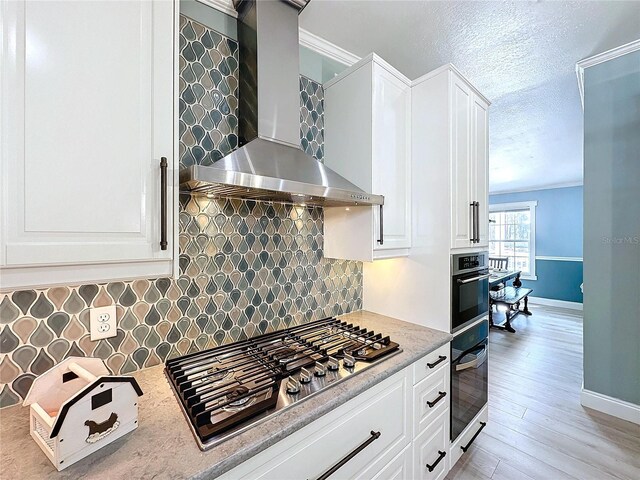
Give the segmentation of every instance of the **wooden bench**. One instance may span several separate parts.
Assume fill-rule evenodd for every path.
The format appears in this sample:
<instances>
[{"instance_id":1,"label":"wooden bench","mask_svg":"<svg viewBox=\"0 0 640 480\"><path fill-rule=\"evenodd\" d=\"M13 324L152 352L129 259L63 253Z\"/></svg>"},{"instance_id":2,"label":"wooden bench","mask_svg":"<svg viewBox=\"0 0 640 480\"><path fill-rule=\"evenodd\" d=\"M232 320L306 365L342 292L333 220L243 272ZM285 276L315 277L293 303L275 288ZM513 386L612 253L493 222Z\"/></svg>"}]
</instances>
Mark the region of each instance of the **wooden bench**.
<instances>
[{"instance_id":1,"label":"wooden bench","mask_svg":"<svg viewBox=\"0 0 640 480\"><path fill-rule=\"evenodd\" d=\"M490 326L500 329L515 333L515 331L511 325L511 320L520 313L527 315L532 315L528 308L528 297L533 291L531 288L507 286L497 291L489 291L490 299L489 314ZM508 306L505 315L506 319L504 323L498 325L493 323L493 305L498 305L500 304ZM520 303L524 300L524 309L520 311Z\"/></svg>"}]
</instances>

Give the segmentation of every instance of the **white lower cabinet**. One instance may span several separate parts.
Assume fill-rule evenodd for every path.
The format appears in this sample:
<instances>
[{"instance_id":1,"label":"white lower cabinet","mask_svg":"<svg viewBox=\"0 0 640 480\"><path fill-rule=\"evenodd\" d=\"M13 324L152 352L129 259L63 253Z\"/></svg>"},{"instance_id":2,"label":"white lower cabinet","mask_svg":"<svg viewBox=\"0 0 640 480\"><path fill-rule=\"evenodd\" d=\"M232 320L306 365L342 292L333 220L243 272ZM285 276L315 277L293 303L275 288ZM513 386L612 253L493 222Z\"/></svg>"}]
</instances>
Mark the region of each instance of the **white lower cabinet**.
<instances>
[{"instance_id":1,"label":"white lower cabinet","mask_svg":"<svg viewBox=\"0 0 640 480\"><path fill-rule=\"evenodd\" d=\"M451 443L450 450L451 452L449 456L449 468L452 468L466 451L472 442L472 439L479 434L479 433L486 424L488 420L488 407L486 404L483 409L478 413L476 417L458 437Z\"/></svg>"},{"instance_id":2,"label":"white lower cabinet","mask_svg":"<svg viewBox=\"0 0 640 480\"><path fill-rule=\"evenodd\" d=\"M439 360L449 349L448 344L385 380L219 477L224 480L239 479L316 479L337 465L351 453L366 443L362 449L330 475L331 480L344 479L380 480L395 479L441 479L448 473L450 463L446 457L449 453L449 358L432 368L427 365ZM427 467L437 463L431 471ZM441 451L445 454L438 462Z\"/></svg>"},{"instance_id":3,"label":"white lower cabinet","mask_svg":"<svg viewBox=\"0 0 640 480\"><path fill-rule=\"evenodd\" d=\"M434 480L444 478L448 472L448 462L446 457L449 453L449 439L447 433L448 409L443 412L420 434L415 439L413 443L413 471L412 478L416 480Z\"/></svg>"},{"instance_id":4,"label":"white lower cabinet","mask_svg":"<svg viewBox=\"0 0 640 480\"><path fill-rule=\"evenodd\" d=\"M374 470L373 468L368 471L363 475L359 476L358 479L367 480L403 480L412 478L412 445L408 445L403 451L381 469Z\"/></svg>"},{"instance_id":5,"label":"white lower cabinet","mask_svg":"<svg viewBox=\"0 0 640 480\"><path fill-rule=\"evenodd\" d=\"M414 387L413 398L413 435L415 437L432 423L443 412L448 411L450 399L449 392L449 373L447 364L422 381Z\"/></svg>"}]
</instances>

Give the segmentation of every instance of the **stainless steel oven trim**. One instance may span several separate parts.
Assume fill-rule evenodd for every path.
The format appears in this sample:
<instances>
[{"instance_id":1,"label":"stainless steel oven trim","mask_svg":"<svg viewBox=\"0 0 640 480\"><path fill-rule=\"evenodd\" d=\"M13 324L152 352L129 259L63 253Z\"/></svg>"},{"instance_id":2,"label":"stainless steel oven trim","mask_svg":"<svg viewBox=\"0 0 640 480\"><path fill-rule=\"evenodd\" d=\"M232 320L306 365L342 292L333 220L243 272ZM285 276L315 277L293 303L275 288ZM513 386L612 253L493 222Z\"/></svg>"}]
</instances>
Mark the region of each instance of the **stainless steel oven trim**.
<instances>
[{"instance_id":1,"label":"stainless steel oven trim","mask_svg":"<svg viewBox=\"0 0 640 480\"><path fill-rule=\"evenodd\" d=\"M489 259L489 251L481 251L479 252L457 253L451 255L451 276L457 276L461 274L466 274L489 268L488 257ZM459 269L457 263L458 258L467 256L478 256L483 257L483 265L466 269Z\"/></svg>"},{"instance_id":2,"label":"stainless steel oven trim","mask_svg":"<svg viewBox=\"0 0 640 480\"><path fill-rule=\"evenodd\" d=\"M477 316L458 326L454 328L452 328L451 333L455 335L463 332L472 327L478 323L480 323L478 320L488 319L488 311L483 313L482 313Z\"/></svg>"},{"instance_id":3,"label":"stainless steel oven trim","mask_svg":"<svg viewBox=\"0 0 640 480\"><path fill-rule=\"evenodd\" d=\"M468 279L463 280L459 279L457 279L457 283L462 284L467 284L476 281L482 280L490 277L490 274L484 274L479 276Z\"/></svg>"}]
</instances>

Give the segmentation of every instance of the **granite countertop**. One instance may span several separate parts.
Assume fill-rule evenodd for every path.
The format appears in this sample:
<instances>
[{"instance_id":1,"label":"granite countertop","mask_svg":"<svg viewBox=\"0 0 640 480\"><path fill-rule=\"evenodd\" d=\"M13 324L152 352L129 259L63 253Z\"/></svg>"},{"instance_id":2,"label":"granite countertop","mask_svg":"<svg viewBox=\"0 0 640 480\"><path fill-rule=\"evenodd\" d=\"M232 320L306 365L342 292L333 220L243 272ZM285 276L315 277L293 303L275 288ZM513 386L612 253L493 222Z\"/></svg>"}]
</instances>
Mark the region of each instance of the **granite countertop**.
<instances>
[{"instance_id":1,"label":"granite countertop","mask_svg":"<svg viewBox=\"0 0 640 480\"><path fill-rule=\"evenodd\" d=\"M29 435L29 408L19 406L0 409L0 479L56 479L103 478L156 479L160 478L183 479L215 478L325 414L451 340L450 334L365 311L358 311L339 317L388 336L400 344L403 351L318 394L283 411L278 412L272 417L240 434L204 452L198 448L184 416L164 374L162 365L149 368L134 374L144 393L139 402L139 428L61 472L57 471Z\"/></svg>"}]
</instances>

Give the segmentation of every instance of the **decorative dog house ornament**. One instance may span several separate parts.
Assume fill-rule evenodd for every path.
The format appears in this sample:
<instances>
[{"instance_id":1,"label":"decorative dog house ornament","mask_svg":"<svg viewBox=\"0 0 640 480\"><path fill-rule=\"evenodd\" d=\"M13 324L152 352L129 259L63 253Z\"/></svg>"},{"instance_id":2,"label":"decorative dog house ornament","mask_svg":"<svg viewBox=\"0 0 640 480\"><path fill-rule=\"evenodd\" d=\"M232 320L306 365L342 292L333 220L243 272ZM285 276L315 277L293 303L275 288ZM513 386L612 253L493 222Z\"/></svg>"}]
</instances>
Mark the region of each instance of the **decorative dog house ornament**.
<instances>
[{"instance_id":1,"label":"decorative dog house ornament","mask_svg":"<svg viewBox=\"0 0 640 480\"><path fill-rule=\"evenodd\" d=\"M30 431L33 438L57 469L61 470L87 456L136 428L138 424L138 398L143 393L134 377L122 376L113 376L103 361L97 358L70 357L35 379L24 401L24 405L30 405Z\"/></svg>"}]
</instances>

